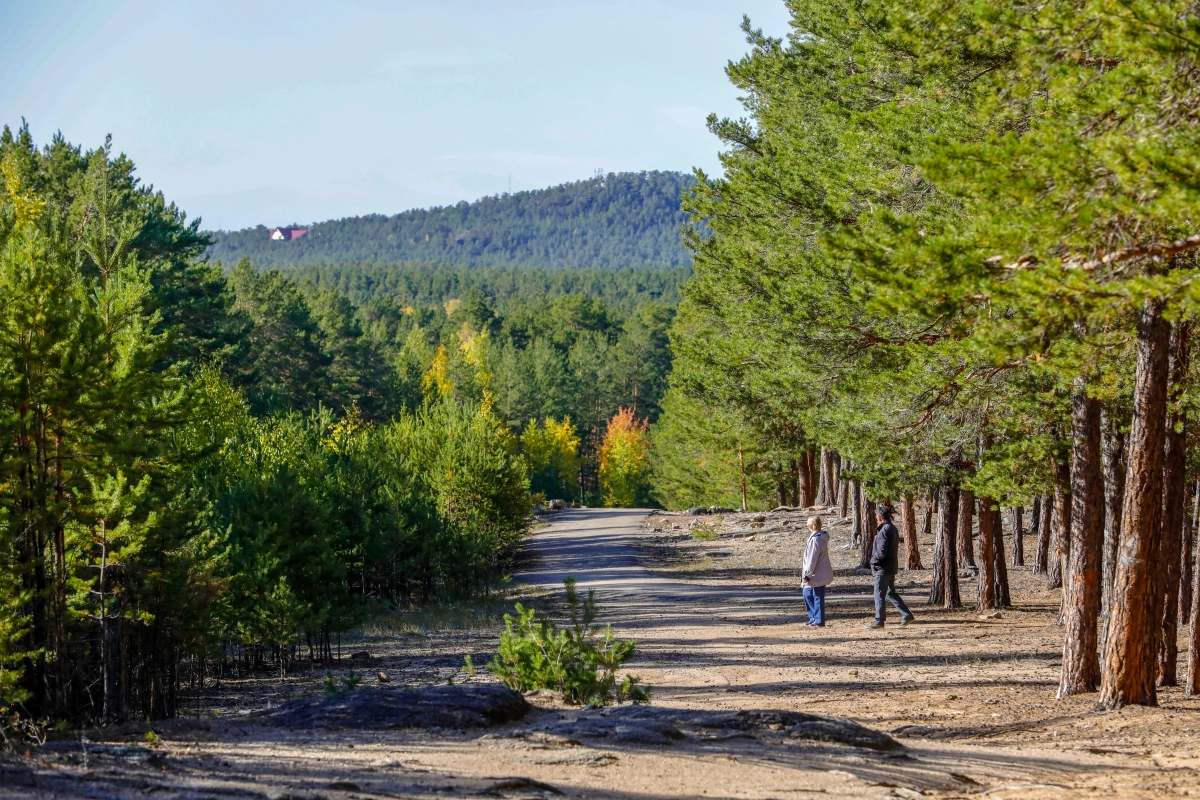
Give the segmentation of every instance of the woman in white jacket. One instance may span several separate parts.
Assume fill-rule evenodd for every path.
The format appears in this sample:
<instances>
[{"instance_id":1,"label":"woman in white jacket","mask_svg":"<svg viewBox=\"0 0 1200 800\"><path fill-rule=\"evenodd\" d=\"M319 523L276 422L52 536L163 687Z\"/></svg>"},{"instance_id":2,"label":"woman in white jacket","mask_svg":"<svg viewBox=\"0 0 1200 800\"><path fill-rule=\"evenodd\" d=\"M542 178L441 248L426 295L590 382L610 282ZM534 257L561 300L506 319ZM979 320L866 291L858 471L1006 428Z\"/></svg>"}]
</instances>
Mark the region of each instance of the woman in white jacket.
<instances>
[{"instance_id":1,"label":"woman in white jacket","mask_svg":"<svg viewBox=\"0 0 1200 800\"><path fill-rule=\"evenodd\" d=\"M825 596L826 588L833 580L833 571L828 552L828 533L822 529L822 519L818 516L811 516L807 524L811 532L805 550L802 573L803 577L803 594L808 616L807 626L825 626Z\"/></svg>"}]
</instances>

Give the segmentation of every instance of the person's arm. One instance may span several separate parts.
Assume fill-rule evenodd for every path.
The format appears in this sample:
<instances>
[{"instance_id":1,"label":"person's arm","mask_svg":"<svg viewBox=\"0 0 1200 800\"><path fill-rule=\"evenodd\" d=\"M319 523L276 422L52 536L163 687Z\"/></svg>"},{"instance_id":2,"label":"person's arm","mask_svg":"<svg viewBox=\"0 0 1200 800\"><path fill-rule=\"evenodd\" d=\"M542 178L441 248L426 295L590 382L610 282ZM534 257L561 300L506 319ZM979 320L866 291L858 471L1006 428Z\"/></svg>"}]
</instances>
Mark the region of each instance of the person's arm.
<instances>
[{"instance_id":1,"label":"person's arm","mask_svg":"<svg viewBox=\"0 0 1200 800\"><path fill-rule=\"evenodd\" d=\"M813 571L815 572L819 565L825 564L829 564L829 574L832 574L832 566L829 559L828 548L829 538L826 536L821 539L817 549L818 551L814 562Z\"/></svg>"},{"instance_id":2,"label":"person's arm","mask_svg":"<svg viewBox=\"0 0 1200 800\"><path fill-rule=\"evenodd\" d=\"M873 545L872 555L870 563L873 568L881 568L886 560L888 539L887 532L887 526L882 526L876 533Z\"/></svg>"}]
</instances>

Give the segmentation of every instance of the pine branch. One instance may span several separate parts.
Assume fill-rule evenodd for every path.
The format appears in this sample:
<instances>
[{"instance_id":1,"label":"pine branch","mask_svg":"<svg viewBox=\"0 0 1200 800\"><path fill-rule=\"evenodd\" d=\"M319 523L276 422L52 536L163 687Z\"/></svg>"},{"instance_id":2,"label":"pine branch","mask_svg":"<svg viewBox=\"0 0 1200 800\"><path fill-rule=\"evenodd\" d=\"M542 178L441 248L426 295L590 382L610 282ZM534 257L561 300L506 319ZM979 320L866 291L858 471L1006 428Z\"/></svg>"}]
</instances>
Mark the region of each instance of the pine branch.
<instances>
[{"instance_id":1,"label":"pine branch","mask_svg":"<svg viewBox=\"0 0 1200 800\"><path fill-rule=\"evenodd\" d=\"M1115 264L1141 258L1167 258L1192 249L1200 248L1200 233L1167 243L1151 242L1117 250L1094 259L1083 261L1073 259L1063 260L1064 268L1086 271L1094 271ZM1011 263L1001 266L1001 256L992 256L984 262L989 266L1007 272L1033 267L1041 262L1034 256L1024 256Z\"/></svg>"}]
</instances>

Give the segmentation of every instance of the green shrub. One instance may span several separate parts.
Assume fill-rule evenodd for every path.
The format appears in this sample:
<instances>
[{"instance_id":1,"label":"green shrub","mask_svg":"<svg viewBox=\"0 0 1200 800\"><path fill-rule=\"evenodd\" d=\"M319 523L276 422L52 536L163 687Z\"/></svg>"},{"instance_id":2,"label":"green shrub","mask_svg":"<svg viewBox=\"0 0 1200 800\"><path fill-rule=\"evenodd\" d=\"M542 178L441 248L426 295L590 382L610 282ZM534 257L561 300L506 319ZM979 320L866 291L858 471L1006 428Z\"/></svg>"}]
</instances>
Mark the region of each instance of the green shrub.
<instances>
[{"instance_id":1,"label":"green shrub","mask_svg":"<svg viewBox=\"0 0 1200 800\"><path fill-rule=\"evenodd\" d=\"M573 578L564 580L570 623L568 628L560 629L546 619L539 619L535 611L516 604L517 616L505 615L505 630L501 635L499 651L488 666L509 688L520 691L548 688L561 692L568 703L603 705L613 701L641 703L650 702L650 688L639 685L637 677L626 675L618 684L617 669L635 653L635 640L618 641L608 625L600 632L594 624L597 614L594 591L590 589L586 600L580 603Z\"/></svg>"}]
</instances>

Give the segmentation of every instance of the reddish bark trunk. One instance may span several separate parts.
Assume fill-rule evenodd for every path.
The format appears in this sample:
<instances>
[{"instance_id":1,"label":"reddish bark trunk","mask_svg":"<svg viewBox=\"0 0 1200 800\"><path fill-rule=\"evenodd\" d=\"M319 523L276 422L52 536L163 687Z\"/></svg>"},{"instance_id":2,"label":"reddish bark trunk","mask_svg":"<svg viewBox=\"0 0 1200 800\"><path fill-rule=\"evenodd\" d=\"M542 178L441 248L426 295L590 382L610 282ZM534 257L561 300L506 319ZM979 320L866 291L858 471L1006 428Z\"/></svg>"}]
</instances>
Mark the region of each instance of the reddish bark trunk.
<instances>
[{"instance_id":1,"label":"reddish bark trunk","mask_svg":"<svg viewBox=\"0 0 1200 800\"><path fill-rule=\"evenodd\" d=\"M906 569L911 570L917 570L922 569L920 553L915 521L915 510L911 494L905 492L903 496L902 505L902 533L905 541L907 554Z\"/></svg>"},{"instance_id":2,"label":"reddish bark trunk","mask_svg":"<svg viewBox=\"0 0 1200 800\"><path fill-rule=\"evenodd\" d=\"M1065 460L1053 459L1052 464L1055 480L1053 500L1054 510L1052 529L1052 543L1049 562L1047 588L1052 589L1062 587L1065 567L1069 558L1072 502L1070 491L1070 466Z\"/></svg>"},{"instance_id":3,"label":"reddish bark trunk","mask_svg":"<svg viewBox=\"0 0 1200 800\"><path fill-rule=\"evenodd\" d=\"M830 499L830 505L838 505L840 502L843 484L841 477L841 467L842 467L840 454L834 449L831 454L832 493Z\"/></svg>"},{"instance_id":4,"label":"reddish bark trunk","mask_svg":"<svg viewBox=\"0 0 1200 800\"><path fill-rule=\"evenodd\" d=\"M1184 537L1181 558L1181 574L1179 599L1180 617L1181 624L1187 624L1192 603L1193 580L1194 570L1193 549L1195 541L1196 520L1199 509L1193 504L1193 510L1184 523ZM1200 484L1193 488L1193 503L1200 503Z\"/></svg>"},{"instance_id":5,"label":"reddish bark trunk","mask_svg":"<svg viewBox=\"0 0 1200 800\"><path fill-rule=\"evenodd\" d=\"M975 566L973 540L973 530L975 510L975 497L972 491L964 489L960 491L959 499L958 524L956 539L958 568L963 569Z\"/></svg>"},{"instance_id":6,"label":"reddish bark trunk","mask_svg":"<svg viewBox=\"0 0 1200 800\"><path fill-rule=\"evenodd\" d=\"M816 505L827 506L831 504L834 492L832 477L832 452L823 446L820 449L820 473L819 486L816 499Z\"/></svg>"},{"instance_id":7,"label":"reddish bark trunk","mask_svg":"<svg viewBox=\"0 0 1200 800\"><path fill-rule=\"evenodd\" d=\"M1011 599L1007 568L1005 557L1005 551L1003 535L1003 519L1000 511L997 507L992 513L994 518L993 525L993 530L995 541L993 548L994 558L994 572L995 592L997 605L1002 608L1011 607Z\"/></svg>"},{"instance_id":8,"label":"reddish bark trunk","mask_svg":"<svg viewBox=\"0 0 1200 800\"><path fill-rule=\"evenodd\" d=\"M803 506L807 508L813 506L816 500L818 477L816 460L817 456L816 451L811 449L804 454L803 465L804 473L807 480L807 489L803 492L804 498Z\"/></svg>"},{"instance_id":9,"label":"reddish bark trunk","mask_svg":"<svg viewBox=\"0 0 1200 800\"><path fill-rule=\"evenodd\" d=\"M812 504L810 498L815 491L815 487L812 484L812 479L811 460L808 453L803 453L798 461L799 481L799 491L800 497L797 505L803 507L807 507Z\"/></svg>"},{"instance_id":10,"label":"reddish bark trunk","mask_svg":"<svg viewBox=\"0 0 1200 800\"><path fill-rule=\"evenodd\" d=\"M1013 531L1012 562L1014 566L1024 566L1024 557L1023 538L1025 533L1023 523L1023 512L1024 510L1022 506L1017 506L1013 508Z\"/></svg>"},{"instance_id":11,"label":"reddish bark trunk","mask_svg":"<svg viewBox=\"0 0 1200 800\"><path fill-rule=\"evenodd\" d=\"M1189 325L1185 320L1174 325L1171 346L1171 365L1168 395L1169 411L1165 440L1162 531L1160 538L1160 558L1163 587L1162 612L1158 653L1158 685L1163 686L1177 686L1178 632L1180 566L1183 532L1186 516L1186 409L1181 405L1188 375Z\"/></svg>"},{"instance_id":12,"label":"reddish bark trunk","mask_svg":"<svg viewBox=\"0 0 1200 800\"><path fill-rule=\"evenodd\" d=\"M862 516L862 494L861 485L856 481L850 481L849 498L850 512L852 519L851 534L853 543L857 545L861 545L861 541L864 534L864 522Z\"/></svg>"},{"instance_id":13,"label":"reddish bark trunk","mask_svg":"<svg viewBox=\"0 0 1200 800\"><path fill-rule=\"evenodd\" d=\"M1158 545L1162 510L1162 469L1166 421L1169 333L1161 301L1147 299L1138 322L1136 375L1132 424L1128 440L1127 482L1123 508L1121 537L1113 586L1113 606L1109 622L1099 702L1102 708L1112 709L1131 704L1156 705L1156 661L1162 598Z\"/></svg>"},{"instance_id":14,"label":"reddish bark trunk","mask_svg":"<svg viewBox=\"0 0 1200 800\"><path fill-rule=\"evenodd\" d=\"M1039 521L1038 535L1034 566L1034 572L1040 574L1048 573L1049 552L1051 535L1053 505L1050 496L1042 496L1040 500L1041 511Z\"/></svg>"},{"instance_id":15,"label":"reddish bark trunk","mask_svg":"<svg viewBox=\"0 0 1200 800\"><path fill-rule=\"evenodd\" d=\"M865 488L861 488L861 501L862 537L860 543L860 558L859 569L870 569L870 562L872 554L876 529L877 525L875 512L876 508L876 503L868 498Z\"/></svg>"},{"instance_id":16,"label":"reddish bark trunk","mask_svg":"<svg viewBox=\"0 0 1200 800\"><path fill-rule=\"evenodd\" d=\"M1125 436L1113 420L1103 416L1105 488L1105 510L1104 559L1102 579L1102 604L1100 634L1100 651L1103 656L1106 648L1108 622L1111 612L1113 589L1118 544L1120 539L1122 506L1125 490Z\"/></svg>"},{"instance_id":17,"label":"reddish bark trunk","mask_svg":"<svg viewBox=\"0 0 1200 800\"><path fill-rule=\"evenodd\" d=\"M1200 591L1193 591L1189 617L1189 635L1187 680L1185 686L1185 693L1190 696L1200 695ZM1193 574L1200 576L1200 547L1196 547L1197 562L1193 562Z\"/></svg>"},{"instance_id":18,"label":"reddish bark trunk","mask_svg":"<svg viewBox=\"0 0 1200 800\"><path fill-rule=\"evenodd\" d=\"M800 481L799 464L796 459L790 459L790 496L788 504L793 507L799 507L801 498L800 491Z\"/></svg>"},{"instance_id":19,"label":"reddish bark trunk","mask_svg":"<svg viewBox=\"0 0 1200 800\"><path fill-rule=\"evenodd\" d=\"M845 518L850 514L851 498L853 491L852 482L848 480L841 480L839 483L839 516Z\"/></svg>"},{"instance_id":20,"label":"reddish bark trunk","mask_svg":"<svg viewBox=\"0 0 1200 800\"><path fill-rule=\"evenodd\" d=\"M1100 612L1100 577L1103 555L1103 478L1100 435L1100 409L1098 401L1087 396L1085 381L1080 377L1076 382L1073 400L1073 451L1071 471L1071 527L1064 582L1064 649L1058 698L1063 698L1076 694L1095 691L1099 681L1098 639L1097 624Z\"/></svg>"},{"instance_id":21,"label":"reddish bark trunk","mask_svg":"<svg viewBox=\"0 0 1200 800\"><path fill-rule=\"evenodd\" d=\"M944 608L951 609L961 608L958 579L956 542L958 525L959 491L956 487L945 486L941 488L938 513L938 529L935 547L931 591L929 604L941 604Z\"/></svg>"},{"instance_id":22,"label":"reddish bark trunk","mask_svg":"<svg viewBox=\"0 0 1200 800\"><path fill-rule=\"evenodd\" d=\"M982 496L979 500L980 508L979 518L980 572L978 579L978 610L983 611L993 611L997 606L995 579L995 567L994 548L995 544L994 517L992 510L993 500Z\"/></svg>"}]
</instances>

